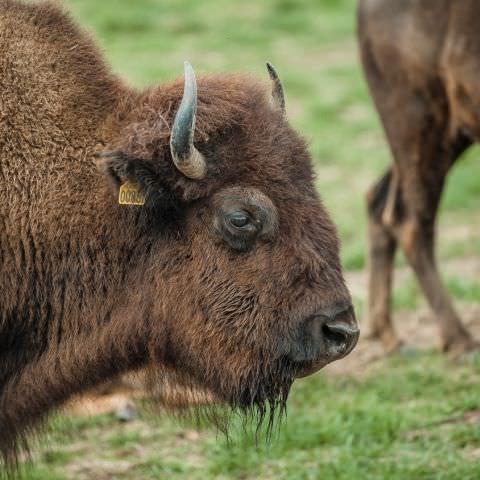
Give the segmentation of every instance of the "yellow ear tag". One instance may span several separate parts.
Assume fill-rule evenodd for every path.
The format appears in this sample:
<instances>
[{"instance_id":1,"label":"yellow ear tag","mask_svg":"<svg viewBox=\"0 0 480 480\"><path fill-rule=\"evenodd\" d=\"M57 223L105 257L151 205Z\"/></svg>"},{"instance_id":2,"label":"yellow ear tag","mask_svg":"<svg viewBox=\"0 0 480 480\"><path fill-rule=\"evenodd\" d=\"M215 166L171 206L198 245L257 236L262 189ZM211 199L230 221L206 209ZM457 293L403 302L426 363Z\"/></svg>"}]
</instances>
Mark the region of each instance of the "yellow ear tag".
<instances>
[{"instance_id":1,"label":"yellow ear tag","mask_svg":"<svg viewBox=\"0 0 480 480\"><path fill-rule=\"evenodd\" d=\"M118 200L120 205L145 205L145 198L141 191L139 185L136 183L132 183L127 181L121 185L119 191L119 198Z\"/></svg>"}]
</instances>

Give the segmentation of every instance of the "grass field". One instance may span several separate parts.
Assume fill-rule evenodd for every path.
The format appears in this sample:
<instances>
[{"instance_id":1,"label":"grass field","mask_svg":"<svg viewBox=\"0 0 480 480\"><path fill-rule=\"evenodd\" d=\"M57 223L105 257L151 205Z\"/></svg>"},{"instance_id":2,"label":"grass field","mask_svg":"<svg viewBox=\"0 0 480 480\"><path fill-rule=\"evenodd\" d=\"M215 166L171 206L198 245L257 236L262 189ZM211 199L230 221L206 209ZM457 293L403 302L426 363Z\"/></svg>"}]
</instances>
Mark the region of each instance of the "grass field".
<instances>
[{"instance_id":1,"label":"grass field","mask_svg":"<svg viewBox=\"0 0 480 480\"><path fill-rule=\"evenodd\" d=\"M25 478L38 480L73 479L332 479L480 479L480 360L477 356L452 365L435 350L410 350L373 364L363 371L330 375L322 374L297 382L292 391L287 420L270 444L256 444L252 436L234 435L230 443L210 429L181 424L164 416L154 422L149 417L121 426L108 416L85 420L60 421L47 449L44 445ZM339 228L343 244L342 259L347 270L362 271L366 262L364 191L387 167L390 157L358 64L355 37L355 0L245 0L241 2L177 0L102 0L65 0L78 19L96 34L115 70L136 87L166 81L182 74L182 62L188 58L199 74L236 70L266 77L265 60L274 63L286 88L288 118L309 140L317 172L317 187ZM475 148L453 169L442 204L438 250L442 264L467 258L466 265L480 256L480 154ZM480 278L465 268L448 270L447 284L458 302L476 306L480 303ZM425 304L410 275L396 288L395 305L399 316L406 310L422 308ZM358 311L363 311L364 295L355 296Z\"/></svg>"}]
</instances>

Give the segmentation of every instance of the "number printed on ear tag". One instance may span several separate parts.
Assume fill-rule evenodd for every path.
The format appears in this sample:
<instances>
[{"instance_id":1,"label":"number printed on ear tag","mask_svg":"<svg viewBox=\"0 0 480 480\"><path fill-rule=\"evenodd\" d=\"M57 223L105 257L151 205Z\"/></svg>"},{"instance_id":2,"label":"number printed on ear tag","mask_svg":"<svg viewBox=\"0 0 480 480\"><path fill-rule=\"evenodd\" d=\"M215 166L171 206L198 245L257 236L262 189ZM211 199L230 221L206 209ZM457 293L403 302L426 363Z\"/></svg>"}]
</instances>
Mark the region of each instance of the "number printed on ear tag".
<instances>
[{"instance_id":1,"label":"number printed on ear tag","mask_svg":"<svg viewBox=\"0 0 480 480\"><path fill-rule=\"evenodd\" d=\"M121 185L119 191L119 205L145 205L145 198L141 191L139 185L136 183L132 183L127 181Z\"/></svg>"}]
</instances>

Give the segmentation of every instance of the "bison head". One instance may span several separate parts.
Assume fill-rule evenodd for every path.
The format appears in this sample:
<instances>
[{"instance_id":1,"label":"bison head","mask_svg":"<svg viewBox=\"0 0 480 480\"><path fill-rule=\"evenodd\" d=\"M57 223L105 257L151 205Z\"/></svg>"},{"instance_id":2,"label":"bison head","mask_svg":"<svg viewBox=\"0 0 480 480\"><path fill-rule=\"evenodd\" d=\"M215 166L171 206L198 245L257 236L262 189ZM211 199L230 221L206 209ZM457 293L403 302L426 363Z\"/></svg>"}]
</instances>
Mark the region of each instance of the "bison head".
<instances>
[{"instance_id":1,"label":"bison head","mask_svg":"<svg viewBox=\"0 0 480 480\"><path fill-rule=\"evenodd\" d=\"M283 91L275 71L268 65L274 91L246 76L222 76L202 77L197 84L191 65L186 64L184 86L179 81L124 100L124 112L110 122L111 138L100 156L103 168L117 189L126 182L137 185L146 202L143 206L117 207L129 210L131 225L148 237L148 262L140 269L142 278L130 283L141 286L141 298L149 305L147 327L149 363L163 367L180 385L212 393L217 400L242 409L282 406L294 378L307 375L348 354L356 343L359 333L350 298L342 276L336 230L315 191L311 161L305 142L289 125L285 117Z\"/></svg>"}]
</instances>

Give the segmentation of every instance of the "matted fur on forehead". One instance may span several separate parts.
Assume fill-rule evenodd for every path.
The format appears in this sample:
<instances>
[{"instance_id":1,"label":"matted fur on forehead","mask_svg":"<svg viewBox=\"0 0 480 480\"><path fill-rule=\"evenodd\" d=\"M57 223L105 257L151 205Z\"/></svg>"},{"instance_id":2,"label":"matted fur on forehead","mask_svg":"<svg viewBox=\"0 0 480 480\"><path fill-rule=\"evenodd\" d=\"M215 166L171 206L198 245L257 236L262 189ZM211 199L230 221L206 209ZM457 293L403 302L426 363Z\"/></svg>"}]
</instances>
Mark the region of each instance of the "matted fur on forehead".
<instances>
[{"instance_id":1,"label":"matted fur on forehead","mask_svg":"<svg viewBox=\"0 0 480 480\"><path fill-rule=\"evenodd\" d=\"M288 124L282 111L273 105L270 83L241 74L201 76L198 81L198 99L194 141L197 148L205 157L207 164L207 174L203 180L193 181L183 176L175 167L171 157L169 142L175 115L183 95L183 77L167 85L149 88L125 99L116 116L106 125L110 140L105 147L106 151L115 153L114 158L125 159L120 162L108 162L107 169L119 171L128 163L130 170L139 165L152 172L147 184L162 184L162 189L173 193L180 202L187 202L206 197L226 185L249 185L268 192L274 187L278 198L288 198L307 191L313 195L313 171L305 142Z\"/></svg>"},{"instance_id":2,"label":"matted fur on forehead","mask_svg":"<svg viewBox=\"0 0 480 480\"><path fill-rule=\"evenodd\" d=\"M270 106L270 93L268 84L246 74L224 74L216 75L200 76L197 81L198 87L198 102L195 132L195 142L204 143L211 141L213 136L220 135L230 129L249 125L254 117L253 112L275 113ZM155 156L161 148L168 148L173 120L183 94L183 77L160 87L149 87L135 99L127 98L126 115L122 120L125 127L114 141L117 146L136 158L149 159Z\"/></svg>"}]
</instances>

